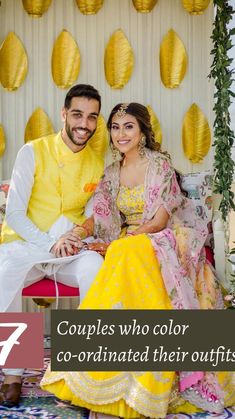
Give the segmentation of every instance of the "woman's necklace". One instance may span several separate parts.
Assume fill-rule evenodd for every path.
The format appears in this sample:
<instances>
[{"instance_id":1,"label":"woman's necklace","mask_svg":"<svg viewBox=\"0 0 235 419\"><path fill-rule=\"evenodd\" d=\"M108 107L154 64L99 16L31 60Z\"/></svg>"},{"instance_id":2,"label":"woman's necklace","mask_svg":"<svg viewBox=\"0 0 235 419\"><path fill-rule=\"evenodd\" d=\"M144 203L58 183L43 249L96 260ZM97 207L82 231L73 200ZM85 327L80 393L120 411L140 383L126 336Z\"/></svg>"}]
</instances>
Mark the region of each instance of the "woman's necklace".
<instances>
[{"instance_id":1,"label":"woman's necklace","mask_svg":"<svg viewBox=\"0 0 235 419\"><path fill-rule=\"evenodd\" d=\"M122 163L122 167L132 167L136 168L144 165L145 163L146 165L147 159L145 158L143 158L135 163L131 164L128 165L126 159L126 157L124 157Z\"/></svg>"}]
</instances>

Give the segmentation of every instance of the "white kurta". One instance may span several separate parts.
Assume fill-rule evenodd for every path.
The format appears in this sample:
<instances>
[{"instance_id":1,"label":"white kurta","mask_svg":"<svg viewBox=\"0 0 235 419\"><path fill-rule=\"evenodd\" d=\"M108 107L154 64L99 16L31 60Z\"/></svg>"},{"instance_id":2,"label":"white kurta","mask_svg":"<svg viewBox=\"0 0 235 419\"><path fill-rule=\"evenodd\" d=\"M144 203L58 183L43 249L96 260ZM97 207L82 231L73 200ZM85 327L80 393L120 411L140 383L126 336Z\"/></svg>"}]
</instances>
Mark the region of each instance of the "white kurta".
<instances>
[{"instance_id":1,"label":"white kurta","mask_svg":"<svg viewBox=\"0 0 235 419\"><path fill-rule=\"evenodd\" d=\"M38 280L45 274L51 276L63 269L65 264L71 263L71 267L75 270L74 274L77 279L77 284L84 283L86 291L92 282L102 263L103 259L99 254L89 251L81 251L78 255L61 258L56 259L54 255L50 253L50 249L60 236L72 228L73 224L69 219L62 215L56 221L46 233L39 230L35 224L27 217L27 209L34 181L35 164L33 148L31 144L27 144L22 147L17 156L12 175L8 196L6 211L6 220L9 226L20 236L24 239L0 245L0 312L7 311L10 305L19 293L23 287L25 282L30 283L35 282L35 269L33 278L30 278L30 272L35 266L39 272ZM91 204L87 206L86 215L89 216L91 212ZM89 255L89 263L87 263L87 269L84 269L84 261ZM70 279L63 281L69 285L76 285L73 279L72 284ZM79 269L79 261L83 261L82 265L82 269Z\"/></svg>"}]
</instances>

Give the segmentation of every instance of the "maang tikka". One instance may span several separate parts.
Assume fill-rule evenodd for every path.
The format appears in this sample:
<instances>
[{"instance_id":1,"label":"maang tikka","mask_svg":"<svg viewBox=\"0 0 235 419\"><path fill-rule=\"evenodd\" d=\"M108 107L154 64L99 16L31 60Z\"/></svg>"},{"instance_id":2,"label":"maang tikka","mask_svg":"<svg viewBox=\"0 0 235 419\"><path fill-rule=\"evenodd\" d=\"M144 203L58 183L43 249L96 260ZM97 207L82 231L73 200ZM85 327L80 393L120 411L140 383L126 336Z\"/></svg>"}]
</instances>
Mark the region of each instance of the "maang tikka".
<instances>
[{"instance_id":1,"label":"maang tikka","mask_svg":"<svg viewBox=\"0 0 235 419\"><path fill-rule=\"evenodd\" d=\"M119 118L123 118L126 114L128 112L126 112L128 108L129 104L128 103L125 103L121 104L121 105L116 113L116 114Z\"/></svg>"}]
</instances>

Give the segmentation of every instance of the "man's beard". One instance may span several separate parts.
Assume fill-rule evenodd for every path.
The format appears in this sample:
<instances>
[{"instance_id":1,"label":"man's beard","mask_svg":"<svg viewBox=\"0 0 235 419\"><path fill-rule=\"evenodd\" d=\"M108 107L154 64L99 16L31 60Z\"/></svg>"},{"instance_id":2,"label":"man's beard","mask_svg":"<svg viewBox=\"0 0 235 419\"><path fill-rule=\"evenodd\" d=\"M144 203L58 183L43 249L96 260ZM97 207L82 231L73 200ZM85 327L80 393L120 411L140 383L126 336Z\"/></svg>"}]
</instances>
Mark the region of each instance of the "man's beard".
<instances>
[{"instance_id":1,"label":"man's beard","mask_svg":"<svg viewBox=\"0 0 235 419\"><path fill-rule=\"evenodd\" d=\"M90 130L78 127L77 129L78 129L87 133L88 133L88 137L85 139L80 139L76 140L74 137L72 130L71 130L69 125L66 120L65 127L65 129L66 133L73 144L78 146L81 145L81 146L86 144L88 141L93 135L95 131L95 130L92 131Z\"/></svg>"}]
</instances>

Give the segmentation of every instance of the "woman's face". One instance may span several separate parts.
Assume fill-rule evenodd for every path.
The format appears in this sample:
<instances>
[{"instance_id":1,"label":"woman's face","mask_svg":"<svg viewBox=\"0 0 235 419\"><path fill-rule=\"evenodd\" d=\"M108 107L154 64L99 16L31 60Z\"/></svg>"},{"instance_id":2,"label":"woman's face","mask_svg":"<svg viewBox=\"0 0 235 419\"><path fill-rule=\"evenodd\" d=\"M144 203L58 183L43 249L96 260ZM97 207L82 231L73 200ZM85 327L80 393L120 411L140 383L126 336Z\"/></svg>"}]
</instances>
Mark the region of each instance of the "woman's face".
<instances>
[{"instance_id":1,"label":"woman's face","mask_svg":"<svg viewBox=\"0 0 235 419\"><path fill-rule=\"evenodd\" d=\"M119 117L116 113L112 119L111 127L110 132L112 141L114 145L120 152L125 154L129 152L134 150L138 151L138 147L140 140L143 135L141 131L137 120L134 116L127 114L125 116Z\"/></svg>"}]
</instances>

